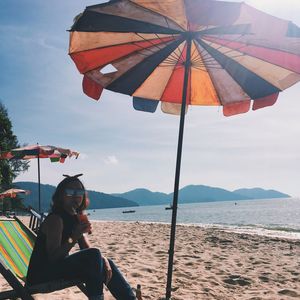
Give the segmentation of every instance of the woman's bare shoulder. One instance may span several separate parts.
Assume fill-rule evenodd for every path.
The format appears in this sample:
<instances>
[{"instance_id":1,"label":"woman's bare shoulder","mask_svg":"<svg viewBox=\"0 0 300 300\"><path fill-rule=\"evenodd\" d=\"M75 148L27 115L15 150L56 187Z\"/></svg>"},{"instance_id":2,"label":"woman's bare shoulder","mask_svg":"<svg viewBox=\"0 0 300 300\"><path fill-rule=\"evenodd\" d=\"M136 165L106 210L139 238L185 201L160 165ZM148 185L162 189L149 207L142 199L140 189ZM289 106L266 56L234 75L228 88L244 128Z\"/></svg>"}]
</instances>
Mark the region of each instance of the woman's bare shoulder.
<instances>
[{"instance_id":1,"label":"woman's bare shoulder","mask_svg":"<svg viewBox=\"0 0 300 300\"><path fill-rule=\"evenodd\" d=\"M63 221L61 217L57 214L52 214L48 216L47 216L43 223L42 227L42 231L45 233L50 229L55 231L58 230L62 230L63 226Z\"/></svg>"}]
</instances>

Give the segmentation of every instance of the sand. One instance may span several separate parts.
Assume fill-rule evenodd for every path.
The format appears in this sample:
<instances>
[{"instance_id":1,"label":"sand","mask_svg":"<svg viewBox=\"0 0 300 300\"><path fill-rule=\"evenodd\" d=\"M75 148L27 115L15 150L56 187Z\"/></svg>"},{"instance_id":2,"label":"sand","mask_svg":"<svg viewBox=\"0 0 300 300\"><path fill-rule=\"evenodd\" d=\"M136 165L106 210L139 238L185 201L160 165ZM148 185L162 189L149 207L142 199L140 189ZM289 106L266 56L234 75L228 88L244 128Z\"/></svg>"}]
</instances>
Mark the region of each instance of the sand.
<instances>
[{"instance_id":1,"label":"sand","mask_svg":"<svg viewBox=\"0 0 300 300\"><path fill-rule=\"evenodd\" d=\"M180 225L177 228L175 262L174 267L172 300L205 300L214 299L224 300L295 299L300 299L300 241L287 239L226 232L219 229ZM88 236L92 246L100 248L103 255L113 259L134 288L138 284L142 284L143 299L160 300L164 298L165 292L169 237L170 226L165 224L130 222L94 222L93 223L93 234ZM44 295L36 295L34 299L87 299L76 287ZM8 287L1 276L0 281L0 290ZM105 300L114 299L106 289L105 294Z\"/></svg>"}]
</instances>

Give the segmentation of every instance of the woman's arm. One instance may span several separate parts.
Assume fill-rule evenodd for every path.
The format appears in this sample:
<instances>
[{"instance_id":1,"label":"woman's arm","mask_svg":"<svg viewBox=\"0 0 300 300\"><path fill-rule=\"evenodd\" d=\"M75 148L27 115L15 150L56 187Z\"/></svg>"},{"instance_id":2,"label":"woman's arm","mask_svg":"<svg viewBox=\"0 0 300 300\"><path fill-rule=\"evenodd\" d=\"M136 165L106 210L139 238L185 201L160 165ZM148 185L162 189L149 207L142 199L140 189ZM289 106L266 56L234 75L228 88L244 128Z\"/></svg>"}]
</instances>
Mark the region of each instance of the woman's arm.
<instances>
[{"instance_id":1,"label":"woman's arm","mask_svg":"<svg viewBox=\"0 0 300 300\"><path fill-rule=\"evenodd\" d=\"M111 279L112 277L112 270L108 260L106 257L102 256L102 257L104 261L104 266L106 273L106 280L105 284L107 285ZM88 239L87 236L83 235L82 236L78 241L78 242L80 249L84 249L89 248L91 247Z\"/></svg>"},{"instance_id":2,"label":"woman's arm","mask_svg":"<svg viewBox=\"0 0 300 300\"><path fill-rule=\"evenodd\" d=\"M82 235L82 237L78 239L78 246L79 244L80 249L86 249L91 247L88 239L85 235Z\"/></svg>"}]
</instances>

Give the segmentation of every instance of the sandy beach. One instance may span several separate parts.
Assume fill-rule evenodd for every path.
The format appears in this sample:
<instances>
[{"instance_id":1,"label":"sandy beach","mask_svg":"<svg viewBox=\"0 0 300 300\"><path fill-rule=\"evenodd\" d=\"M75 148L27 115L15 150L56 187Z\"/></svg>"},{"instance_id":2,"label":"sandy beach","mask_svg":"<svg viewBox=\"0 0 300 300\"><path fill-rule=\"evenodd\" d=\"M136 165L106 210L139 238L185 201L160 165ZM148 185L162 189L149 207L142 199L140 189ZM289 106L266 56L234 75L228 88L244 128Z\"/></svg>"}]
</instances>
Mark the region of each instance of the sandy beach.
<instances>
[{"instance_id":1,"label":"sandy beach","mask_svg":"<svg viewBox=\"0 0 300 300\"><path fill-rule=\"evenodd\" d=\"M226 232L219 229L178 225L177 230L175 261L173 277L173 287L172 300L188 300L213 299L225 300L294 299L300 299L300 241L278 238ZM158 300L163 299L165 292L167 261L167 253L169 238L169 225L152 223L128 222L107 222L93 221L93 232L89 237L91 244L95 247L99 247L104 255L111 258L115 261L130 283L135 288L137 284L141 284L144 299ZM45 295L36 295L34 299L87 299L77 288L71 288ZM0 283L0 289L9 288L1 276ZM106 289L105 294L105 300L114 299Z\"/></svg>"}]
</instances>

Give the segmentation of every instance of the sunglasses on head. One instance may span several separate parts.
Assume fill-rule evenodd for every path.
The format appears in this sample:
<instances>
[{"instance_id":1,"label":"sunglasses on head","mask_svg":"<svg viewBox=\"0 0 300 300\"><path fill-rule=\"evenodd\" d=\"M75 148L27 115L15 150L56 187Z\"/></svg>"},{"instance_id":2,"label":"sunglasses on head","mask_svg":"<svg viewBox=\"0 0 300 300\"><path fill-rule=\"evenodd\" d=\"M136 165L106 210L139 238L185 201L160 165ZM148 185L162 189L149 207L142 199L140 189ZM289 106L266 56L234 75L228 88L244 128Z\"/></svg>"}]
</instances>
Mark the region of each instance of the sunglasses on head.
<instances>
[{"instance_id":1,"label":"sunglasses on head","mask_svg":"<svg viewBox=\"0 0 300 300\"><path fill-rule=\"evenodd\" d=\"M68 196L84 196L85 192L84 190L80 189L65 189L65 195Z\"/></svg>"}]
</instances>

